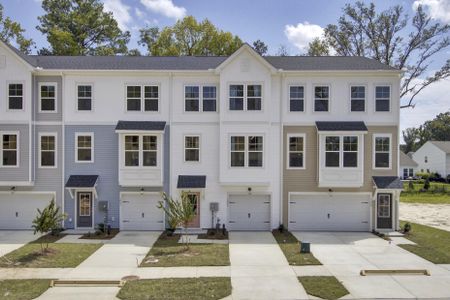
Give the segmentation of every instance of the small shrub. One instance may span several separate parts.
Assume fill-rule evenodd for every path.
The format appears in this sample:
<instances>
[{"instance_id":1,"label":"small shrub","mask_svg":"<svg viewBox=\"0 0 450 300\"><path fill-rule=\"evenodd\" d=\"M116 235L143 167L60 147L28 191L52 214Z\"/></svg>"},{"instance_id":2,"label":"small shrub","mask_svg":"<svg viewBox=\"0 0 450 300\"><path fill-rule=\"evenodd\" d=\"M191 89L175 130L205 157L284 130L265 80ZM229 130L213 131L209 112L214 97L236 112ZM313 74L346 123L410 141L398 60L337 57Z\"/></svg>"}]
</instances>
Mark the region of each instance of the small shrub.
<instances>
[{"instance_id":1,"label":"small shrub","mask_svg":"<svg viewBox=\"0 0 450 300\"><path fill-rule=\"evenodd\" d=\"M417 174L416 172L416 176L420 177L421 179L425 179L423 180L429 179L430 175L430 173L422 172L418 172Z\"/></svg>"},{"instance_id":2,"label":"small shrub","mask_svg":"<svg viewBox=\"0 0 450 300\"><path fill-rule=\"evenodd\" d=\"M48 206L43 209L44 210L37 209L38 213L34 220L32 222L32 227L34 230L34 234L38 233L42 235L45 234L54 232L60 230L61 226L61 222L66 218L65 214L61 214L59 211L59 207L56 206L54 199L52 199ZM46 252L49 246L48 242L41 242L41 251ZM44 241L44 239L41 240Z\"/></svg>"},{"instance_id":3,"label":"small shrub","mask_svg":"<svg viewBox=\"0 0 450 300\"><path fill-rule=\"evenodd\" d=\"M412 180L411 179L408 183L408 190L410 191L414 191L415 187L414 189L414 184Z\"/></svg>"},{"instance_id":4,"label":"small shrub","mask_svg":"<svg viewBox=\"0 0 450 300\"><path fill-rule=\"evenodd\" d=\"M408 233L410 232L412 227L410 223L407 222L407 224L406 222L403 228L404 233Z\"/></svg>"},{"instance_id":5,"label":"small shrub","mask_svg":"<svg viewBox=\"0 0 450 300\"><path fill-rule=\"evenodd\" d=\"M426 191L428 191L430 187L430 182L428 178L425 180L425 181L423 189Z\"/></svg>"}]
</instances>

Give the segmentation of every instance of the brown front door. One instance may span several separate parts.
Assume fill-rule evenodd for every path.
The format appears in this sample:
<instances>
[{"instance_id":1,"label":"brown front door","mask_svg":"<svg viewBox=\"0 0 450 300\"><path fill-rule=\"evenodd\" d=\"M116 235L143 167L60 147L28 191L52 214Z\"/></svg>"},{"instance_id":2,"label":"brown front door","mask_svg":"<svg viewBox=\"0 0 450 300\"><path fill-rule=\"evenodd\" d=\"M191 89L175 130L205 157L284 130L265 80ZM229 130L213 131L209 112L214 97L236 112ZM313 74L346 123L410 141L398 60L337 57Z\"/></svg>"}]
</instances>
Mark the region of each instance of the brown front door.
<instances>
[{"instance_id":1,"label":"brown front door","mask_svg":"<svg viewBox=\"0 0 450 300\"><path fill-rule=\"evenodd\" d=\"M90 192L78 192L77 195L77 227L87 227L91 228L92 226L92 205L93 207L92 198L92 193Z\"/></svg>"},{"instance_id":2,"label":"brown front door","mask_svg":"<svg viewBox=\"0 0 450 300\"><path fill-rule=\"evenodd\" d=\"M189 193L188 194L188 198L190 202L191 202L194 208L195 216L193 220L190 223L188 227L191 228L199 228L200 226L200 193L198 192L191 192Z\"/></svg>"}]
</instances>

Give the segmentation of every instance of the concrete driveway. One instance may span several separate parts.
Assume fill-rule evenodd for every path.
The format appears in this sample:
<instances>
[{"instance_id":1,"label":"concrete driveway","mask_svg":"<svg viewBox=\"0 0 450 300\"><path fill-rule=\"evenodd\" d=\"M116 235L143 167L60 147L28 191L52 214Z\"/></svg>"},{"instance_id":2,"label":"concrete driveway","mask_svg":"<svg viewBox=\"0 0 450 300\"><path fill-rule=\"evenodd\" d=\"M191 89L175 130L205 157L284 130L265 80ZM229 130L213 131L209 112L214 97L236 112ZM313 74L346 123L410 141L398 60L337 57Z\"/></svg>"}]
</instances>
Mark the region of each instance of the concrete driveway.
<instances>
[{"instance_id":1,"label":"concrete driveway","mask_svg":"<svg viewBox=\"0 0 450 300\"><path fill-rule=\"evenodd\" d=\"M311 250L316 258L320 261L328 271L342 282L354 298L450 298L450 271L434 264L411 253L370 233L328 232L293 232L297 239L311 242ZM382 275L360 276L361 269L426 269L431 272L431 276L415 275L402 275L390 276Z\"/></svg>"},{"instance_id":2,"label":"concrete driveway","mask_svg":"<svg viewBox=\"0 0 450 300\"><path fill-rule=\"evenodd\" d=\"M37 239L40 235L34 235L32 231L8 231L0 230L0 257L21 247L31 241Z\"/></svg>"}]
</instances>

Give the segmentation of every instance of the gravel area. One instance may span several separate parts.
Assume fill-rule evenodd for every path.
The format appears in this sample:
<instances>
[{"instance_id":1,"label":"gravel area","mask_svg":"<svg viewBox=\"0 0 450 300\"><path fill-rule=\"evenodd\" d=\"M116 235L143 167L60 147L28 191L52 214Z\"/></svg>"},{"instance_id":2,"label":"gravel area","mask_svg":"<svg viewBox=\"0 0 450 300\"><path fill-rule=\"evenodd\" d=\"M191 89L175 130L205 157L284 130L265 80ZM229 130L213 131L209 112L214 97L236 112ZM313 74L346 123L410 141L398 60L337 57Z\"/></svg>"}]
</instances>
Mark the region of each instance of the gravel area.
<instances>
[{"instance_id":1,"label":"gravel area","mask_svg":"<svg viewBox=\"0 0 450 300\"><path fill-rule=\"evenodd\" d=\"M434 227L440 229L450 231L450 204L422 204L400 203L400 219Z\"/></svg>"}]
</instances>

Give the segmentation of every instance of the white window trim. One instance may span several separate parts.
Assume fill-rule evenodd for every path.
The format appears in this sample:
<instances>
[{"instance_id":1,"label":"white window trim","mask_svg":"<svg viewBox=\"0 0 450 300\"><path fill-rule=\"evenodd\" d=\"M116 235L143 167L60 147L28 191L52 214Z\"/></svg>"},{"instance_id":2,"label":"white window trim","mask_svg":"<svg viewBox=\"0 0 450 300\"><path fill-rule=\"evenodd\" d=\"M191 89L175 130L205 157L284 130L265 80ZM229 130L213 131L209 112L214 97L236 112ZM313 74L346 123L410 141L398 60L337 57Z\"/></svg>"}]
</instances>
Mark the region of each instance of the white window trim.
<instances>
[{"instance_id":1,"label":"white window trim","mask_svg":"<svg viewBox=\"0 0 450 300\"><path fill-rule=\"evenodd\" d=\"M265 134L260 133L248 134L237 133L233 134L229 134L228 139L228 150L227 148L229 161L228 164L228 168L233 170L234 169L265 169L265 165L266 143L266 139ZM262 161L262 166L248 166L249 150L248 152L248 138L252 136L263 137ZM231 166L231 152L232 154L231 145L231 137L244 137L244 166ZM260 151L249 151L251 152L262 152ZM237 152L241 152L243 151L239 151Z\"/></svg>"},{"instance_id":2,"label":"white window trim","mask_svg":"<svg viewBox=\"0 0 450 300\"><path fill-rule=\"evenodd\" d=\"M357 169L361 168L360 156L364 154L360 151L363 149L362 140L358 134L353 134L350 132L347 134L324 134L324 138L323 143L324 147L323 152L324 150L324 156L323 167L326 169L345 169L343 170ZM326 166L326 152L338 152L336 151L326 151L326 137L339 137L339 166L335 167ZM344 167L344 152L357 153L357 165L354 167ZM344 137L357 137L357 151L344 151Z\"/></svg>"},{"instance_id":3,"label":"white window trim","mask_svg":"<svg viewBox=\"0 0 450 300\"><path fill-rule=\"evenodd\" d=\"M385 134L379 133L375 134L373 134L372 145L372 168L375 170L388 170L392 169L392 134L388 134L388 133ZM389 167L376 167L376 146L375 142L377 137L385 137L389 138Z\"/></svg>"},{"instance_id":4,"label":"white window trim","mask_svg":"<svg viewBox=\"0 0 450 300\"><path fill-rule=\"evenodd\" d=\"M287 135L286 146L287 153L286 160L286 169L301 170L307 169L306 168L306 150L305 152L306 146L306 135L305 133L297 134L292 133ZM299 137L303 138L303 151L302 149L303 155L303 167L291 167L290 164L290 148L289 150L290 142L290 138L293 137Z\"/></svg>"},{"instance_id":5,"label":"white window trim","mask_svg":"<svg viewBox=\"0 0 450 300\"><path fill-rule=\"evenodd\" d=\"M125 113L140 113L153 114L157 114L161 112L161 85L158 83L127 83L125 84L124 95L125 101L124 105L124 109ZM145 108L145 98L144 93L146 85L147 86L154 86L158 87L158 110L156 111L146 111ZM128 100L127 93L127 87L130 86L140 86L141 90L140 105L140 110L135 110L129 111L127 105ZM132 99L136 99L138 98L134 98Z\"/></svg>"},{"instance_id":6,"label":"white window trim","mask_svg":"<svg viewBox=\"0 0 450 300\"><path fill-rule=\"evenodd\" d=\"M265 99L264 88L264 83L262 82L229 82L227 86L227 111L231 113L237 112L243 112L260 113L264 112L264 103ZM248 110L247 108L248 98L247 94L248 86L251 85L260 85L261 87L261 110ZM231 99L230 90L230 86L232 85L243 85L244 88L243 93L243 109L241 110L231 110L230 107L230 97ZM254 98L256 97L252 97L250 98Z\"/></svg>"},{"instance_id":7,"label":"white window trim","mask_svg":"<svg viewBox=\"0 0 450 300\"><path fill-rule=\"evenodd\" d=\"M197 164L201 162L201 141L202 143L201 135L199 134L186 134L184 135L183 136L183 159L185 163L191 164ZM198 144L199 160L197 161L187 161L186 158L186 150L189 149L197 149L195 148L186 148L186 137L198 137Z\"/></svg>"},{"instance_id":8,"label":"white window trim","mask_svg":"<svg viewBox=\"0 0 450 300\"><path fill-rule=\"evenodd\" d=\"M373 111L376 113L390 113L392 110L392 85L389 83L383 84L385 83L377 83L374 85L373 96L373 100L374 98L373 105ZM377 101L376 92L376 88L379 87L385 87L383 86L388 86L389 88L389 110L387 111L377 111L376 108L376 99Z\"/></svg>"},{"instance_id":9,"label":"white window trim","mask_svg":"<svg viewBox=\"0 0 450 300\"><path fill-rule=\"evenodd\" d=\"M94 146L95 148L94 139L94 133L92 132L76 132L75 135L75 162L78 163L94 163ZM81 136L90 136L91 138L91 160L87 161L82 161L78 160L78 149L79 151L78 142L78 137Z\"/></svg>"},{"instance_id":10,"label":"white window trim","mask_svg":"<svg viewBox=\"0 0 450 300\"><path fill-rule=\"evenodd\" d=\"M38 164L39 168L46 169L56 169L58 164L58 154L57 156L58 148L58 144L57 133L55 132L39 132L38 137ZM55 156L54 158L55 162L54 166L42 166L41 156L42 156L41 142L41 138L44 136L53 136L55 140L55 146L54 153L55 151Z\"/></svg>"},{"instance_id":11,"label":"white window trim","mask_svg":"<svg viewBox=\"0 0 450 300\"><path fill-rule=\"evenodd\" d=\"M183 113L189 114L196 113L218 113L219 109L218 101L219 95L219 90L218 85L214 83L210 84L204 83L203 84L193 83L192 84L186 83L187 84L183 84ZM186 87L198 87L199 89L199 110L197 111L186 111ZM204 111L203 108L203 88L205 87L215 87L216 89L216 110L214 111Z\"/></svg>"},{"instance_id":12,"label":"white window trim","mask_svg":"<svg viewBox=\"0 0 450 300\"><path fill-rule=\"evenodd\" d=\"M6 84L6 90L6 111L11 112L21 112L25 111L26 95L26 85L25 81L7 81ZM9 106L9 85L12 84L22 84L22 93L23 91L22 100L22 109L10 109Z\"/></svg>"},{"instance_id":13,"label":"white window trim","mask_svg":"<svg viewBox=\"0 0 450 300\"><path fill-rule=\"evenodd\" d=\"M0 168L19 168L20 166L20 135L19 131L0 131ZM5 135L16 135L16 149L17 153L16 157L17 157L16 161L16 165L3 165L3 136Z\"/></svg>"},{"instance_id":14,"label":"white window trim","mask_svg":"<svg viewBox=\"0 0 450 300\"><path fill-rule=\"evenodd\" d=\"M366 113L368 110L368 100L367 102L368 96L368 88L367 84L361 83L352 83L350 84L349 85L349 107L348 111L352 113ZM352 111L352 106L351 108L352 100L351 91L352 87L364 87L364 110L362 111Z\"/></svg>"},{"instance_id":15,"label":"white window trim","mask_svg":"<svg viewBox=\"0 0 450 300\"><path fill-rule=\"evenodd\" d=\"M122 136L123 149L121 150L123 156L121 164L124 169L135 170L139 168L148 169L159 169L161 164L161 148L162 136L157 134L151 133L127 133ZM144 153L143 146L143 136L155 136L157 139L156 162L156 166L143 166L143 154ZM125 142L126 136L139 136L139 150L138 148L139 156L139 166L126 166L126 147ZM150 150L153 151L155 150Z\"/></svg>"},{"instance_id":16,"label":"white window trim","mask_svg":"<svg viewBox=\"0 0 450 300\"><path fill-rule=\"evenodd\" d=\"M58 113L58 87L56 82L39 82L38 87L38 91L39 105L38 109L39 113ZM54 86L55 88L55 99L54 97L55 105L55 110L51 111L46 111L48 110L43 111L42 108L42 107L41 86Z\"/></svg>"},{"instance_id":17,"label":"white window trim","mask_svg":"<svg viewBox=\"0 0 450 300\"><path fill-rule=\"evenodd\" d=\"M313 83L312 94L312 112L314 113L318 113L322 114L327 113L331 113L332 93L332 88L331 84L327 83L315 83L314 85ZM326 111L316 111L315 108L315 103L316 99L315 94L315 88L318 87L328 87L328 94L329 92L328 99L328 110Z\"/></svg>"},{"instance_id":18,"label":"white window trim","mask_svg":"<svg viewBox=\"0 0 450 300\"><path fill-rule=\"evenodd\" d=\"M293 83L289 83L287 89L287 112L290 113L297 114L301 114L306 112L306 101L307 91L306 84L302 83L297 83L299 84ZM303 111L291 111L290 108L291 97L290 96L290 88L292 87L303 87Z\"/></svg>"},{"instance_id":19,"label":"white window trim","mask_svg":"<svg viewBox=\"0 0 450 300\"><path fill-rule=\"evenodd\" d=\"M76 95L75 102L75 111L79 113L90 113L94 112L94 84L92 83L88 83L78 82L80 83L76 83L75 92L75 97ZM79 100L78 93L78 86L91 86L91 110L79 110L78 103L78 98Z\"/></svg>"}]
</instances>

